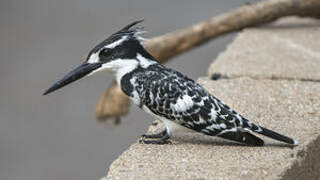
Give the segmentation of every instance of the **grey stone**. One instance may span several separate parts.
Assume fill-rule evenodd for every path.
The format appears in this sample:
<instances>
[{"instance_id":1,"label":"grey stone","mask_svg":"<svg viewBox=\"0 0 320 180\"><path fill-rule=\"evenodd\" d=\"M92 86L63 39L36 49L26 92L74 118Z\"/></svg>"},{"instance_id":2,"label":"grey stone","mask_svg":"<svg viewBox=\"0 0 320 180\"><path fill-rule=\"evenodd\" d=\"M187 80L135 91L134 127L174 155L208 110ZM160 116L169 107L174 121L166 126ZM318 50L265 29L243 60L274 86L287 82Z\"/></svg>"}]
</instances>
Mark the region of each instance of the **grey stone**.
<instances>
[{"instance_id":1,"label":"grey stone","mask_svg":"<svg viewBox=\"0 0 320 180\"><path fill-rule=\"evenodd\" d=\"M258 79L264 78L279 79L294 79L320 81L320 20L305 18L290 17L281 19L271 24L259 27L251 28L246 29L238 35L232 43L228 46L227 50L220 54L214 63L212 63L209 69L209 77L214 73L218 73L228 77L240 77L249 76Z\"/></svg>"},{"instance_id":2,"label":"grey stone","mask_svg":"<svg viewBox=\"0 0 320 180\"><path fill-rule=\"evenodd\" d=\"M243 146L220 139L206 136L198 134L194 136L192 140L186 139L178 141L173 141L172 145L158 145L134 144L127 150L116 160L111 165L106 179L314 179L320 176L320 116L319 112L320 106L320 83L296 81L292 80L257 80L245 77L225 80L213 81L206 78L199 79L199 83L203 85L207 90L252 121L283 134L287 135L299 141L299 145L293 148L285 145L274 140L262 137L266 141L266 146L262 147L255 147ZM164 127L157 128L151 127L152 131L159 130Z\"/></svg>"}]
</instances>

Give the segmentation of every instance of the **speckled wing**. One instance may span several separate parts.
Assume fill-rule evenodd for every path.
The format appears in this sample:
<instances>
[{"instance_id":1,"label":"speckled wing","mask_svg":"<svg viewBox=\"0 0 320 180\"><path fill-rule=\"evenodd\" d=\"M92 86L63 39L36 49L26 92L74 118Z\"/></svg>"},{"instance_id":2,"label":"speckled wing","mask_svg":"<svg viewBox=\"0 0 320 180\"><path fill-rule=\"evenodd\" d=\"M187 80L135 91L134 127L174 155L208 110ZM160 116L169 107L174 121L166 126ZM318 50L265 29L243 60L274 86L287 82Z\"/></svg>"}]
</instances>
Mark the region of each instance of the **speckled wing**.
<instances>
[{"instance_id":1,"label":"speckled wing","mask_svg":"<svg viewBox=\"0 0 320 180\"><path fill-rule=\"evenodd\" d=\"M192 80L178 72L162 67L153 67L158 69L152 70L151 67L149 72L147 72L148 76L144 78L144 83L142 101L149 109L153 113L186 127L209 135L219 135L229 131L236 131L243 125L241 116L227 106L211 95L198 84Z\"/></svg>"}]
</instances>

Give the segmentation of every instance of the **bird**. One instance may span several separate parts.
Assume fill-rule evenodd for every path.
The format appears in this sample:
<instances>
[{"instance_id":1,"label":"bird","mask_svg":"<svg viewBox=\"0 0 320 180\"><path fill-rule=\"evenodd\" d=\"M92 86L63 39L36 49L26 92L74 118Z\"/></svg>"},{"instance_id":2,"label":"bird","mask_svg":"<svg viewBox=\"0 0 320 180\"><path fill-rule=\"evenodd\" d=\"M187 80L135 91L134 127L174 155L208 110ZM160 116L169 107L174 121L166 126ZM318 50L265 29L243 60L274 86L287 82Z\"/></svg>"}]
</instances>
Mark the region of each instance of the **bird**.
<instances>
[{"instance_id":1,"label":"bird","mask_svg":"<svg viewBox=\"0 0 320 180\"><path fill-rule=\"evenodd\" d=\"M171 143L170 138L178 131L188 131L201 133L205 135L218 137L233 141L233 142L251 146L264 146L264 141L253 133L257 133L290 145L298 145L297 141L261 126L248 120L206 90L200 85L185 75L175 70L169 68L161 64L144 48L143 44L145 40L141 35L144 32L136 25L144 20L139 20L131 23L111 35L92 49L83 63L47 89L43 95L51 93L81 78L92 75L98 72L111 72L114 76L117 83L121 89L131 100L135 104L140 108L153 117L162 121L165 125L165 129L159 133L142 135L141 143L150 144L164 144Z\"/></svg>"}]
</instances>

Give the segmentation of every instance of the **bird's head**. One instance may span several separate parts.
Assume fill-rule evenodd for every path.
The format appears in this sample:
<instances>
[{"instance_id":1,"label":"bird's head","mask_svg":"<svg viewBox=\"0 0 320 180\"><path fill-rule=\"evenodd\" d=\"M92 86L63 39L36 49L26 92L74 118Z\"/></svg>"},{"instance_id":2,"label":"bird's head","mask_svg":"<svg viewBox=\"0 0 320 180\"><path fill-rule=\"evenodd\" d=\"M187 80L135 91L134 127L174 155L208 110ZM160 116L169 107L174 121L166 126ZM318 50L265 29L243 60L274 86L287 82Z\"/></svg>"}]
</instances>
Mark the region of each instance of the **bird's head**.
<instances>
[{"instance_id":1,"label":"bird's head","mask_svg":"<svg viewBox=\"0 0 320 180\"><path fill-rule=\"evenodd\" d=\"M130 23L119 31L113 34L92 49L89 53L87 57L86 61L69 73L64 77L48 89L44 94L44 95L48 94L69 84L83 77L91 75L97 72L106 70L113 71L128 65L132 64L137 63L137 56L142 55L145 57L151 57L145 50L142 45L143 38L138 35L142 33L138 29L133 27L135 25L143 21L141 20Z\"/></svg>"}]
</instances>

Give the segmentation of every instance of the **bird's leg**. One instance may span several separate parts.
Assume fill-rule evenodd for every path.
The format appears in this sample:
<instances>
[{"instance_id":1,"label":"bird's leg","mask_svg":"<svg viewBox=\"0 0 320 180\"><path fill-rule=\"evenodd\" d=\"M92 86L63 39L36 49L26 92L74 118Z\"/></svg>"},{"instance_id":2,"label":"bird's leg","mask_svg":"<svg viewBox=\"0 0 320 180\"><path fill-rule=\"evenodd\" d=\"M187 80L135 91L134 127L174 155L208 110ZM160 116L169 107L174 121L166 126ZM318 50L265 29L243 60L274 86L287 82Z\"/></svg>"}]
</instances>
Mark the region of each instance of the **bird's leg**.
<instances>
[{"instance_id":1,"label":"bird's leg","mask_svg":"<svg viewBox=\"0 0 320 180\"><path fill-rule=\"evenodd\" d=\"M142 138L160 138L164 137L167 133L166 129L158 133L152 134L144 134L143 133Z\"/></svg>"},{"instance_id":2,"label":"bird's leg","mask_svg":"<svg viewBox=\"0 0 320 180\"><path fill-rule=\"evenodd\" d=\"M157 134L152 134L151 136L155 135L159 135L161 136L160 139L154 140L146 140L143 138L139 140L140 143L149 144L168 144L172 143L168 140L170 137L166 130L164 131L163 131Z\"/></svg>"}]
</instances>

